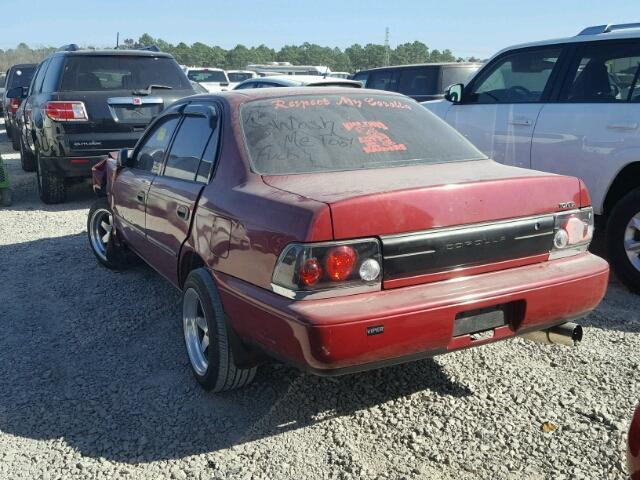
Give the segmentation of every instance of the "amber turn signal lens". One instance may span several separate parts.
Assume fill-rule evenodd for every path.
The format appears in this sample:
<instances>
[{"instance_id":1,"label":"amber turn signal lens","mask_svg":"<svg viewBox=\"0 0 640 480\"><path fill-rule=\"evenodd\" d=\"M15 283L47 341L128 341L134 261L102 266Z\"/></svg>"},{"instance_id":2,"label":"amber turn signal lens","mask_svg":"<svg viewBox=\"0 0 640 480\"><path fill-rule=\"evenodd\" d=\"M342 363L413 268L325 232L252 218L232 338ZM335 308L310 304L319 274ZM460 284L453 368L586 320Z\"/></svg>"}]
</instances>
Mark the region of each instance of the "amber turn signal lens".
<instances>
[{"instance_id":1,"label":"amber turn signal lens","mask_svg":"<svg viewBox=\"0 0 640 480\"><path fill-rule=\"evenodd\" d=\"M323 272L321 267L317 259L312 258L305 261L302 266L299 273L299 277L303 284L307 286L311 286L318 282L322 276Z\"/></svg>"},{"instance_id":2,"label":"amber turn signal lens","mask_svg":"<svg viewBox=\"0 0 640 480\"><path fill-rule=\"evenodd\" d=\"M325 261L325 267L330 280L335 281L343 281L348 279L352 273L357 259L356 251L350 246L344 245L342 246L334 247L328 251Z\"/></svg>"}]
</instances>

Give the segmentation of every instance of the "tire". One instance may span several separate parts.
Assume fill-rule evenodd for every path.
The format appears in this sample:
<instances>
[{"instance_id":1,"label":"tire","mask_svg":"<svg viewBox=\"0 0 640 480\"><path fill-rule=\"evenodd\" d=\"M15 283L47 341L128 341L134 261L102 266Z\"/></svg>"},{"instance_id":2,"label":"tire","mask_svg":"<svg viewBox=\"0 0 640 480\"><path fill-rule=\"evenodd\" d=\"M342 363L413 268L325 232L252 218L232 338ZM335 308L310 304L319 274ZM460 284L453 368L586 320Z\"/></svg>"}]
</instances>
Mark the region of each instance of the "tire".
<instances>
[{"instance_id":1,"label":"tire","mask_svg":"<svg viewBox=\"0 0 640 480\"><path fill-rule=\"evenodd\" d=\"M13 150L19 152L20 152L20 139L18 134L14 132L12 128L11 129L7 129L7 133L11 132L10 138L12 145Z\"/></svg>"},{"instance_id":2,"label":"tire","mask_svg":"<svg viewBox=\"0 0 640 480\"><path fill-rule=\"evenodd\" d=\"M12 192L10 188L5 188L7 189L0 189L0 206L7 207L12 205Z\"/></svg>"},{"instance_id":3,"label":"tire","mask_svg":"<svg viewBox=\"0 0 640 480\"><path fill-rule=\"evenodd\" d=\"M219 392L231 390L243 387L252 382L258 367L241 368L236 365L231 347L229 326L213 279L206 268L199 268L190 272L183 289L183 327L186 347L193 373L196 379L205 390ZM201 348L205 336L209 339L208 347Z\"/></svg>"},{"instance_id":4,"label":"tire","mask_svg":"<svg viewBox=\"0 0 640 480\"><path fill-rule=\"evenodd\" d=\"M609 259L618 278L633 292L640 293L640 188L637 188L626 195L615 205L608 220L606 232L606 244Z\"/></svg>"},{"instance_id":5,"label":"tire","mask_svg":"<svg viewBox=\"0 0 640 480\"><path fill-rule=\"evenodd\" d=\"M21 165L22 169L26 172L31 172L36 171L36 159L34 154L32 153L25 147L21 138L17 139L18 145L18 150L20 153Z\"/></svg>"},{"instance_id":6,"label":"tire","mask_svg":"<svg viewBox=\"0 0 640 480\"><path fill-rule=\"evenodd\" d=\"M38 189L40 199L47 204L52 204L63 203L66 199L66 186L64 177L55 174L47 171L43 171L41 167L41 160L38 154L36 154L37 162L37 170L36 168Z\"/></svg>"},{"instance_id":7,"label":"tire","mask_svg":"<svg viewBox=\"0 0 640 480\"><path fill-rule=\"evenodd\" d=\"M13 138L13 134L12 129L11 127L7 125L7 120L5 117L5 127L6 125L5 131L7 136L9 140L12 140Z\"/></svg>"},{"instance_id":8,"label":"tire","mask_svg":"<svg viewBox=\"0 0 640 480\"><path fill-rule=\"evenodd\" d=\"M125 245L121 243L113 233L113 213L106 197L100 197L94 203L89 212L87 220L87 233L90 246L98 261L107 268L114 270L124 270L138 263L137 258ZM100 242L105 236L108 236L108 240ZM108 228L101 224L103 222L108 225Z\"/></svg>"}]
</instances>

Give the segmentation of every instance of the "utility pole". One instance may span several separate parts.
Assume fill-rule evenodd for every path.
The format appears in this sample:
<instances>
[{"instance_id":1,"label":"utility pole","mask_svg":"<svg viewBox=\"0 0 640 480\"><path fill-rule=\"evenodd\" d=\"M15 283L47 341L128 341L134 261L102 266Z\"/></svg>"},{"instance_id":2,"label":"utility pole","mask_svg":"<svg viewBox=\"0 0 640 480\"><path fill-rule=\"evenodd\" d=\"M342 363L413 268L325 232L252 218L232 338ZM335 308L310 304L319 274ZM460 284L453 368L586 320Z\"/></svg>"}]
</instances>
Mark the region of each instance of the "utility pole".
<instances>
[{"instance_id":1,"label":"utility pole","mask_svg":"<svg viewBox=\"0 0 640 480\"><path fill-rule=\"evenodd\" d=\"M118 49L119 47L119 32L117 32L116 45L116 47L114 48Z\"/></svg>"},{"instance_id":2,"label":"utility pole","mask_svg":"<svg viewBox=\"0 0 640 480\"><path fill-rule=\"evenodd\" d=\"M386 27L385 32L385 40L384 44L385 48L385 66L389 66L390 62L390 55L389 34L389 27Z\"/></svg>"}]
</instances>

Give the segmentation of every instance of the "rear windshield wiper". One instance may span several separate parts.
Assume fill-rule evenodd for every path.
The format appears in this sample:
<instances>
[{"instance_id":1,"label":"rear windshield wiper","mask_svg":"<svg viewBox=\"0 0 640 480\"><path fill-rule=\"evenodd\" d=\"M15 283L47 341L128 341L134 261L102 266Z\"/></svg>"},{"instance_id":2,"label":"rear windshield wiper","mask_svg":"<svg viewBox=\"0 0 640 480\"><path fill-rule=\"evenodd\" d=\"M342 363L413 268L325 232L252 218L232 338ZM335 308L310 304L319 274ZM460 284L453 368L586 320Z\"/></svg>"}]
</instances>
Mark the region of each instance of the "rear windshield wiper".
<instances>
[{"instance_id":1,"label":"rear windshield wiper","mask_svg":"<svg viewBox=\"0 0 640 480\"><path fill-rule=\"evenodd\" d=\"M152 93L152 89L167 89L169 90L174 88L172 87L167 85L155 84L150 84L146 89L134 90L132 93L135 95L149 95Z\"/></svg>"}]
</instances>

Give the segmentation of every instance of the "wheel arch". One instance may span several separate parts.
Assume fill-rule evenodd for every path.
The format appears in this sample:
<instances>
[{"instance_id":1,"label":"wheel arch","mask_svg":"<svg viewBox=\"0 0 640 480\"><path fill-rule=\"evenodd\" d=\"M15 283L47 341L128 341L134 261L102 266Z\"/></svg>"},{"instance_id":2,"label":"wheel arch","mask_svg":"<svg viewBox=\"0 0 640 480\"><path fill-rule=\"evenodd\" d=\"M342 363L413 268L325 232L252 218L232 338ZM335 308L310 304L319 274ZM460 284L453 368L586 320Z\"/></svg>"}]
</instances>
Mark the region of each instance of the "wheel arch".
<instances>
[{"instance_id":1,"label":"wheel arch","mask_svg":"<svg viewBox=\"0 0 640 480\"><path fill-rule=\"evenodd\" d=\"M636 161L626 165L618 172L608 189L603 204L603 215L608 216L618 201L622 199L627 193L636 188L640 187L640 161Z\"/></svg>"},{"instance_id":2,"label":"wheel arch","mask_svg":"<svg viewBox=\"0 0 640 480\"><path fill-rule=\"evenodd\" d=\"M191 248L185 245L182 249L178 266L178 287L182 289L189 274L192 270L203 267L206 267L206 263L200 255Z\"/></svg>"}]
</instances>

